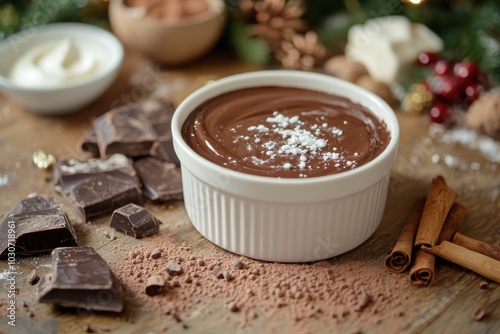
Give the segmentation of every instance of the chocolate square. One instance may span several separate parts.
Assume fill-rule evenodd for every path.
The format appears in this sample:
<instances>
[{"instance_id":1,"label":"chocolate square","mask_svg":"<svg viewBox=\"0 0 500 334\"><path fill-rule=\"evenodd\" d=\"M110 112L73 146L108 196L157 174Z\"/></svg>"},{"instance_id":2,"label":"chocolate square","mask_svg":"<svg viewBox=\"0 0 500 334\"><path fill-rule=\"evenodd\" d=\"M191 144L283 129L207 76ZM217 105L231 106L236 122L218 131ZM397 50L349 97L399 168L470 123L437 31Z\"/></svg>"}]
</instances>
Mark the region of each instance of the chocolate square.
<instances>
[{"instance_id":1,"label":"chocolate square","mask_svg":"<svg viewBox=\"0 0 500 334\"><path fill-rule=\"evenodd\" d=\"M160 161L150 157L145 157L134 162L134 166L142 183L142 189L145 196L154 201L164 202L171 200L182 200L183 198L182 180L180 167L178 167L172 163Z\"/></svg>"},{"instance_id":2,"label":"chocolate square","mask_svg":"<svg viewBox=\"0 0 500 334\"><path fill-rule=\"evenodd\" d=\"M59 204L54 198L46 196L36 196L22 200L4 220L0 227L0 258L6 257L9 253L9 237L14 237L10 242L14 247L16 255L29 255L51 251L55 248L66 246L77 246L76 236L67 216L61 208Z\"/></svg>"},{"instance_id":3,"label":"chocolate square","mask_svg":"<svg viewBox=\"0 0 500 334\"><path fill-rule=\"evenodd\" d=\"M125 206L115 210L111 218L110 225L113 228L118 231L137 238L147 237L158 233L159 229L159 221L146 209L140 206L133 204L129 204Z\"/></svg>"},{"instance_id":4,"label":"chocolate square","mask_svg":"<svg viewBox=\"0 0 500 334\"><path fill-rule=\"evenodd\" d=\"M121 312L123 308L123 289L120 283L114 275L108 265L96 251L90 247L65 247L55 249L52 253L52 261L53 263L52 274L44 277L40 280L38 293L39 297L39 302L52 304L65 307L72 307L90 310L100 311Z\"/></svg>"},{"instance_id":5,"label":"chocolate square","mask_svg":"<svg viewBox=\"0 0 500 334\"><path fill-rule=\"evenodd\" d=\"M129 159L120 153L106 157L97 159L90 159L86 161L79 161L72 159L64 161L58 162L55 167L55 175L56 189L68 198L86 220L103 216L109 214L117 208L129 203L141 203L141 197L140 185L134 169Z\"/></svg>"}]
</instances>

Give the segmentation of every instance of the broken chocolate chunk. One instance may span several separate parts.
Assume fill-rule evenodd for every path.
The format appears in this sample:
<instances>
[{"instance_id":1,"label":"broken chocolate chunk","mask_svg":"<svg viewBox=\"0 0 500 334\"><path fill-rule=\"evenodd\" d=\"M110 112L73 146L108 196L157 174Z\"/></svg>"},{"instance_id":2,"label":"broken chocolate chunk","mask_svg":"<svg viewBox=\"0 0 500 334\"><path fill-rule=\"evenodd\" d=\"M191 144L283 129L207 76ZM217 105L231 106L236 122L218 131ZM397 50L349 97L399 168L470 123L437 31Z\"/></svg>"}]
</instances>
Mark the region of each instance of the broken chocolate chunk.
<instances>
[{"instance_id":1,"label":"broken chocolate chunk","mask_svg":"<svg viewBox=\"0 0 500 334\"><path fill-rule=\"evenodd\" d=\"M140 185L135 171L129 159L120 153L102 158L79 161L72 159L58 162L55 167L55 175L56 189L69 199L78 210L81 215L87 219L96 218L109 214L117 208L129 203L141 203L141 197Z\"/></svg>"},{"instance_id":2,"label":"broken chocolate chunk","mask_svg":"<svg viewBox=\"0 0 500 334\"><path fill-rule=\"evenodd\" d=\"M112 153L121 153L130 157L137 157L149 155L159 160L173 163L180 167L179 160L173 148L171 129L171 120L176 107L171 102L156 98L148 98L139 103L131 104L113 109L95 120L92 128L85 133L80 141L81 149L97 156Z\"/></svg>"},{"instance_id":3,"label":"broken chocolate chunk","mask_svg":"<svg viewBox=\"0 0 500 334\"><path fill-rule=\"evenodd\" d=\"M145 115L139 111L140 105L135 104L133 105L114 109L102 115L94 120L93 127L96 134L97 142L101 156L105 156L111 154L120 153L130 157L138 157L148 155L153 145L157 140L158 136L152 125Z\"/></svg>"},{"instance_id":4,"label":"broken chocolate chunk","mask_svg":"<svg viewBox=\"0 0 500 334\"><path fill-rule=\"evenodd\" d=\"M175 106L171 102L158 99L146 99L141 104L141 109L151 123L158 135L158 139L151 148L150 155L162 161L174 163L176 166L180 166L180 162L174 150L171 129L171 121L175 110Z\"/></svg>"},{"instance_id":5,"label":"broken chocolate chunk","mask_svg":"<svg viewBox=\"0 0 500 334\"><path fill-rule=\"evenodd\" d=\"M155 217L146 209L140 206L131 203L115 210L112 215L110 223L111 227L118 231L137 238L147 237L159 232L159 220Z\"/></svg>"},{"instance_id":6,"label":"broken chocolate chunk","mask_svg":"<svg viewBox=\"0 0 500 334\"><path fill-rule=\"evenodd\" d=\"M215 277L219 279L223 279L224 278L224 274L222 270L219 266L215 266L212 271L212 273Z\"/></svg>"},{"instance_id":7,"label":"broken chocolate chunk","mask_svg":"<svg viewBox=\"0 0 500 334\"><path fill-rule=\"evenodd\" d=\"M27 276L27 280L30 285L34 285L38 283L40 278L37 274L35 269L33 269Z\"/></svg>"},{"instance_id":8,"label":"broken chocolate chunk","mask_svg":"<svg viewBox=\"0 0 500 334\"><path fill-rule=\"evenodd\" d=\"M165 284L165 280L163 276L159 275L153 275L148 278L146 285L145 292L148 296L154 296L163 293L164 288Z\"/></svg>"},{"instance_id":9,"label":"broken chocolate chunk","mask_svg":"<svg viewBox=\"0 0 500 334\"><path fill-rule=\"evenodd\" d=\"M55 248L62 247L77 246L76 236L67 216L54 198L47 196L37 196L28 198L22 200L3 221L0 227L0 258L5 257L10 253L15 252L16 255L29 255L51 251ZM9 249L9 245L14 246L15 250Z\"/></svg>"},{"instance_id":10,"label":"broken chocolate chunk","mask_svg":"<svg viewBox=\"0 0 500 334\"><path fill-rule=\"evenodd\" d=\"M53 270L51 274L45 276L40 280L38 293L39 297L39 302L52 304L64 307L72 307L89 310L102 311L121 312L123 308L122 286L114 275L105 261L90 247L66 247L55 249L52 253Z\"/></svg>"},{"instance_id":11,"label":"broken chocolate chunk","mask_svg":"<svg viewBox=\"0 0 500 334\"><path fill-rule=\"evenodd\" d=\"M153 201L163 202L171 200L183 200L182 180L180 168L172 163L160 161L150 157L142 158L134 162L134 166L141 181L142 185L142 190L145 196Z\"/></svg>"},{"instance_id":12,"label":"broken chocolate chunk","mask_svg":"<svg viewBox=\"0 0 500 334\"><path fill-rule=\"evenodd\" d=\"M234 268L239 269L243 269L244 267L243 261L242 263L240 259L235 259L234 261L233 259L232 265Z\"/></svg>"},{"instance_id":13,"label":"broken chocolate chunk","mask_svg":"<svg viewBox=\"0 0 500 334\"><path fill-rule=\"evenodd\" d=\"M174 276L180 275L182 272L183 271L182 268L178 262L174 260L170 260L167 265L166 269L165 269L169 275Z\"/></svg>"}]
</instances>

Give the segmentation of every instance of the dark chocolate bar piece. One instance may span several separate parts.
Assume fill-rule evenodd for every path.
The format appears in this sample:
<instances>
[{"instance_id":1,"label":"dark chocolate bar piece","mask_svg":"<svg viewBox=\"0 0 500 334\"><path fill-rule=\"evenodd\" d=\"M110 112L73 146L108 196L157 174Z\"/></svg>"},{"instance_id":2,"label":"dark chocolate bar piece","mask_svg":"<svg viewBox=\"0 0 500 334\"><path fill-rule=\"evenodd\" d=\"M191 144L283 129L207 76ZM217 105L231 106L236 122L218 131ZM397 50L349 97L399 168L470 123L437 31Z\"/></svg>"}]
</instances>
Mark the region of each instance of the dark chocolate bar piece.
<instances>
[{"instance_id":1,"label":"dark chocolate bar piece","mask_svg":"<svg viewBox=\"0 0 500 334\"><path fill-rule=\"evenodd\" d=\"M115 153L121 153L130 157L152 156L160 160L174 163L180 167L179 160L173 148L171 129L171 120L176 107L171 102L156 98L149 98L140 102L116 108L109 111L95 120L92 128L87 131L80 141L81 149L97 156Z\"/></svg>"},{"instance_id":2,"label":"dark chocolate bar piece","mask_svg":"<svg viewBox=\"0 0 500 334\"><path fill-rule=\"evenodd\" d=\"M56 189L68 198L78 210L86 220L103 216L111 213L117 208L129 203L141 203L141 196L140 185L135 171L129 159L120 153L106 157L97 159L91 159L84 161L79 161L72 159L64 161L58 162L55 167L55 175Z\"/></svg>"},{"instance_id":3,"label":"dark chocolate bar piece","mask_svg":"<svg viewBox=\"0 0 500 334\"><path fill-rule=\"evenodd\" d=\"M150 121L153 127L156 131L158 135L158 140L153 145L150 152L151 156L162 161L174 163L175 165L180 166L180 162L174 150L171 129L171 121L176 108L171 102L158 99L146 99L141 104L141 109L142 111Z\"/></svg>"},{"instance_id":4,"label":"dark chocolate bar piece","mask_svg":"<svg viewBox=\"0 0 500 334\"><path fill-rule=\"evenodd\" d=\"M123 308L123 289L120 283L114 275L108 265L94 249L90 247L65 247L54 249L52 253L52 260L53 264L52 273L40 279L38 292L39 302L52 304L64 307L71 307L89 310L100 311L121 312Z\"/></svg>"},{"instance_id":5,"label":"dark chocolate bar piece","mask_svg":"<svg viewBox=\"0 0 500 334\"><path fill-rule=\"evenodd\" d=\"M118 231L137 238L147 237L152 235L158 233L160 221L155 217L146 209L140 206L133 204L129 204L116 210L115 210L111 218L110 225L113 228Z\"/></svg>"},{"instance_id":6,"label":"dark chocolate bar piece","mask_svg":"<svg viewBox=\"0 0 500 334\"><path fill-rule=\"evenodd\" d=\"M9 246L13 246L15 250L15 255L29 255L46 252L50 251L58 247L77 246L76 236L67 216L54 198L46 196L36 196L28 198L22 200L3 221L0 227L0 258L6 257L8 253L12 253L12 247L9 251Z\"/></svg>"},{"instance_id":7,"label":"dark chocolate bar piece","mask_svg":"<svg viewBox=\"0 0 500 334\"><path fill-rule=\"evenodd\" d=\"M130 157L134 157L147 156L158 137L156 132L152 125L145 115L139 111L140 105L133 105L114 109L102 115L94 120L93 127L97 138L97 142L101 156L117 153L121 153Z\"/></svg>"},{"instance_id":8,"label":"dark chocolate bar piece","mask_svg":"<svg viewBox=\"0 0 500 334\"><path fill-rule=\"evenodd\" d=\"M142 158L134 162L134 166L143 185L142 190L145 196L154 201L162 202L172 200L183 200L182 180L180 168L172 163L160 161L150 157L145 158Z\"/></svg>"}]
</instances>

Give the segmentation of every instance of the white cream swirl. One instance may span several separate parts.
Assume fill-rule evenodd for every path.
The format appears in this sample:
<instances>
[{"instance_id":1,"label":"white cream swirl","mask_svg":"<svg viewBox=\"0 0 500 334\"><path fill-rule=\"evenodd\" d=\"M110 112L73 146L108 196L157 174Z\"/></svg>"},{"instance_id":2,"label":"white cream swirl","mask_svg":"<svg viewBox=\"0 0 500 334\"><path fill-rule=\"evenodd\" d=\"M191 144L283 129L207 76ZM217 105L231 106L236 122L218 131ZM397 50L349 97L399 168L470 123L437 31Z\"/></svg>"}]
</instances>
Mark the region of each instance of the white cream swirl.
<instances>
[{"instance_id":1,"label":"white cream swirl","mask_svg":"<svg viewBox=\"0 0 500 334\"><path fill-rule=\"evenodd\" d=\"M89 79L99 74L102 69L102 63L97 50L90 47L84 47L78 43L69 38L63 38L65 39L46 42L36 46L24 53L14 65L8 78L18 85L31 88L58 87Z\"/></svg>"}]
</instances>

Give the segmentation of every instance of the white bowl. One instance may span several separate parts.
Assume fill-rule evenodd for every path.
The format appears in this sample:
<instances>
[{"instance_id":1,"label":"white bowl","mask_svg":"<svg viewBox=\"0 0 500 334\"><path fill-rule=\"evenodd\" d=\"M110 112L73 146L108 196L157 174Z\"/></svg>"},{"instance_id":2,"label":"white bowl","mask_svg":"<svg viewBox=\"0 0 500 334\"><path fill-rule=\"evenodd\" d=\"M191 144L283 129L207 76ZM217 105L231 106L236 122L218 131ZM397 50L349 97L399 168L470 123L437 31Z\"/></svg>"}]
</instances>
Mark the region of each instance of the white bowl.
<instances>
[{"instance_id":1,"label":"white bowl","mask_svg":"<svg viewBox=\"0 0 500 334\"><path fill-rule=\"evenodd\" d=\"M357 247L370 237L379 225L384 211L389 181L390 170L396 158L399 138L399 125L393 110L381 99L372 93L353 84L327 75L304 72L283 70L253 72L226 77L199 89L186 98L178 107L173 117L172 128L174 147L181 163L185 207L191 222L203 236L224 249L256 259L285 262L304 262L320 260L338 255ZM310 89L344 96L366 107L387 125L392 138L385 150L371 162L352 170L333 175L307 178L276 178L252 175L228 169L206 160L187 145L181 134L183 124L194 109L205 101L226 92L256 86L283 86Z\"/></svg>"},{"instance_id":2,"label":"white bowl","mask_svg":"<svg viewBox=\"0 0 500 334\"><path fill-rule=\"evenodd\" d=\"M116 77L123 61L124 54L123 47L115 36L107 31L98 27L86 24L76 23L56 23L43 26L35 27L11 36L0 43L0 90L8 97L25 109L40 114L66 114L79 110L92 102L102 94L110 85ZM26 87L16 84L8 78L9 72L16 61L23 54L39 44L69 37L91 45L99 51L103 62L103 70L91 78L66 85L62 87L44 87L36 88Z\"/></svg>"}]
</instances>

